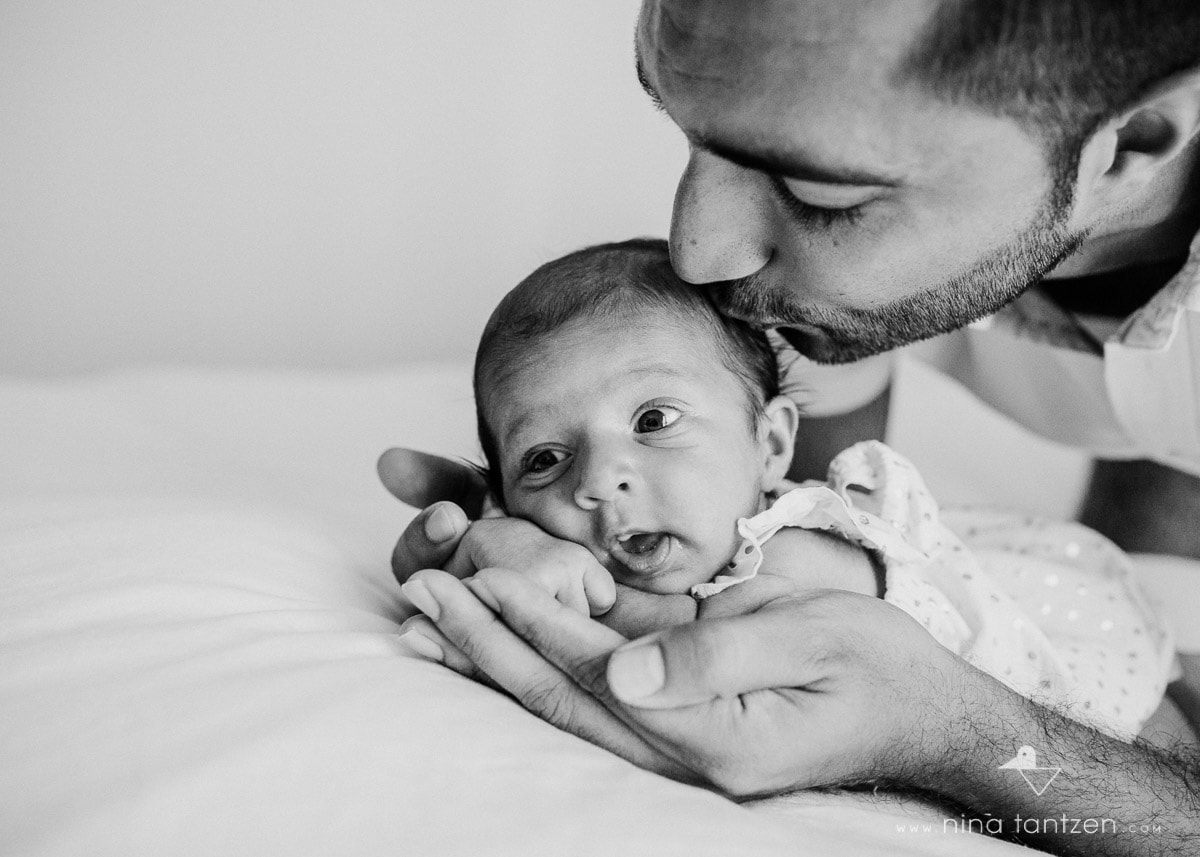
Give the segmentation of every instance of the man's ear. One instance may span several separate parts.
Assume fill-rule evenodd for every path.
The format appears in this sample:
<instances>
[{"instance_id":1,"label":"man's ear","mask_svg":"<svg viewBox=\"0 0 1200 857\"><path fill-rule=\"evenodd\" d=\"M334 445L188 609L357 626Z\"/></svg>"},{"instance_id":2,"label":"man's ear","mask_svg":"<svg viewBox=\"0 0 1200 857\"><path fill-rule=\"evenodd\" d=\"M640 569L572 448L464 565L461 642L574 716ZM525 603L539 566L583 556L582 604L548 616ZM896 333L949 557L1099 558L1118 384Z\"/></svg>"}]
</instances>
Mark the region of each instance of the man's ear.
<instances>
[{"instance_id":1,"label":"man's ear","mask_svg":"<svg viewBox=\"0 0 1200 857\"><path fill-rule=\"evenodd\" d=\"M1200 67L1174 74L1148 90L1131 105L1101 126L1085 146L1080 166L1080 179L1101 206L1128 200L1151 185L1200 134Z\"/></svg>"},{"instance_id":2,"label":"man's ear","mask_svg":"<svg viewBox=\"0 0 1200 857\"><path fill-rule=\"evenodd\" d=\"M792 463L796 431L798 426L798 409L795 403L786 396L780 395L767 402L760 423L760 432L765 462L763 481L763 491L774 491L786 475Z\"/></svg>"}]
</instances>

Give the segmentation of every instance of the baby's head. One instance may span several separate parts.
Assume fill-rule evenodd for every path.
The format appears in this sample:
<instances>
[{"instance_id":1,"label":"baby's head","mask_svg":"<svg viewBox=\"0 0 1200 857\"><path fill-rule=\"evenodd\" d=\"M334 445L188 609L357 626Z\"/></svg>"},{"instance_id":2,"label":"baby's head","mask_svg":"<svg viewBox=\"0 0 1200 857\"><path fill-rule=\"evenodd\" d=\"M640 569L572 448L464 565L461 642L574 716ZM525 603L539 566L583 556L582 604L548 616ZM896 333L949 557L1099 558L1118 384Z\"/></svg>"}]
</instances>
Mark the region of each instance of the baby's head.
<instances>
[{"instance_id":1,"label":"baby's head","mask_svg":"<svg viewBox=\"0 0 1200 857\"><path fill-rule=\"evenodd\" d=\"M654 592L687 592L692 585L710 580L731 558L738 545L736 519L758 513L791 464L796 407L779 393L777 360L765 333L720 315L701 291L680 281L671 269L666 242L642 239L584 249L540 267L502 300L486 326L477 355L474 379L479 428L491 490L509 514L531 520L551 534L586 546L618 581Z\"/></svg>"}]
</instances>

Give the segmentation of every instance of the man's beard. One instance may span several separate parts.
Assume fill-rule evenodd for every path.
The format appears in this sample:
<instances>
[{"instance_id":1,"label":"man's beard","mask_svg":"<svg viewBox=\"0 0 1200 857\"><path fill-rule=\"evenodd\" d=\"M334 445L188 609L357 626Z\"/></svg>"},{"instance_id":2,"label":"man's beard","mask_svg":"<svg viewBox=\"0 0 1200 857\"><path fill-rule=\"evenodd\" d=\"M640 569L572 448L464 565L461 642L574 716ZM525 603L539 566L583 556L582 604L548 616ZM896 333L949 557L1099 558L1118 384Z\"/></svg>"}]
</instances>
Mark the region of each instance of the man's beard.
<instances>
[{"instance_id":1,"label":"man's beard","mask_svg":"<svg viewBox=\"0 0 1200 857\"><path fill-rule=\"evenodd\" d=\"M1071 201L1060 197L1059 202L1044 204L1030 226L1012 240L990 252L964 272L941 284L875 308L804 307L791 292L774 291L759 282L760 275L713 285L709 292L722 313L773 327L799 352L815 362L831 364L852 362L957 329L993 313L1014 300L1080 247L1087 233L1069 231L1066 225Z\"/></svg>"}]
</instances>

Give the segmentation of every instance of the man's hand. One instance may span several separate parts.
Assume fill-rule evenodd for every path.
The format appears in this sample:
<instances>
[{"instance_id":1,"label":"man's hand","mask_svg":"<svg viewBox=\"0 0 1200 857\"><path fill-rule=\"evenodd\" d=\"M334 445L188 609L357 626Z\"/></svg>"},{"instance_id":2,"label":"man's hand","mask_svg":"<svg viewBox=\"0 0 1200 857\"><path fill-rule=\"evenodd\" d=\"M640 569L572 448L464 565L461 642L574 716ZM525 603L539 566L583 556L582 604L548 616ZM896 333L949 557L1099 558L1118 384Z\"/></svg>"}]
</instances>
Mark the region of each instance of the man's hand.
<instances>
[{"instance_id":1,"label":"man's hand","mask_svg":"<svg viewBox=\"0 0 1200 857\"><path fill-rule=\"evenodd\" d=\"M392 448L383 453L377 463L377 473L385 488L398 499L411 506L422 508L441 501L448 501L463 510L472 518L479 518L488 492L483 475L476 469L462 462L406 448Z\"/></svg>"},{"instance_id":2,"label":"man's hand","mask_svg":"<svg viewBox=\"0 0 1200 857\"><path fill-rule=\"evenodd\" d=\"M470 517L479 517L487 494L486 483L477 471L463 463L408 449L394 448L383 452L377 464L377 472L384 487L400 501L423 510L406 527L395 547L392 557L393 572L402 584L414 572L423 568L442 568L453 556L470 523Z\"/></svg>"},{"instance_id":3,"label":"man's hand","mask_svg":"<svg viewBox=\"0 0 1200 857\"><path fill-rule=\"evenodd\" d=\"M465 584L436 570L417 573L403 589L429 616L413 628L435 623L439 640L448 641L468 662L446 660L469 674L482 673L546 719L648 767L714 785L733 796L764 794L800 787L861 781L890 776L909 765L933 773L945 758L944 746L959 739L948 734L962 724L957 683L967 669L904 613L874 598L823 589L767 601L751 614L694 622L628 644L625 638L563 607L518 573L487 568Z\"/></svg>"},{"instance_id":4,"label":"man's hand","mask_svg":"<svg viewBox=\"0 0 1200 857\"><path fill-rule=\"evenodd\" d=\"M937 793L1003 826L999 832L1062 854L1112 855L1193 854L1200 845L1200 768L1191 760L1109 737L1034 704L950 653L901 611L878 599L832 589L775 597L748 614L701 620L630 642L615 632L563 607L515 572L489 568L465 584L439 571L421 572L404 587L427 613L406 626L437 650L437 639L454 649L446 664L501 687L542 718L651 770L686 781L712 784L734 797L873 780ZM1026 744L1064 771L1052 790L1039 795L999 765Z\"/></svg>"}]
</instances>

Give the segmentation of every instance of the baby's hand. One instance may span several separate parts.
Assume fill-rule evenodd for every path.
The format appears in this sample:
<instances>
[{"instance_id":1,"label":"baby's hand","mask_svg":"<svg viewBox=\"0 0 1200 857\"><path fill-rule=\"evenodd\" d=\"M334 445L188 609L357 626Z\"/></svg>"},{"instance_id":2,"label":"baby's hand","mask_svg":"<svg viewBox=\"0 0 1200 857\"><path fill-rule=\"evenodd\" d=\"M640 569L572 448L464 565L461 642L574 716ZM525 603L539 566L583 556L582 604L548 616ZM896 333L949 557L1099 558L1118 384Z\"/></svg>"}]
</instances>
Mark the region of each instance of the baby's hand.
<instances>
[{"instance_id":1,"label":"baby's hand","mask_svg":"<svg viewBox=\"0 0 1200 857\"><path fill-rule=\"evenodd\" d=\"M521 568L522 573L553 595L562 604L587 616L601 616L612 608L616 599L615 583L611 575L594 557L587 549L571 542L560 542L558 547L550 553L540 555Z\"/></svg>"},{"instance_id":2,"label":"baby's hand","mask_svg":"<svg viewBox=\"0 0 1200 857\"><path fill-rule=\"evenodd\" d=\"M615 603L616 590L613 578L587 549L575 543L555 538L528 521L516 517L484 518L471 524L456 553L445 569L460 578L470 577L478 570L489 567L502 567L520 572L539 584L563 604L585 615L597 616L606 613Z\"/></svg>"}]
</instances>

